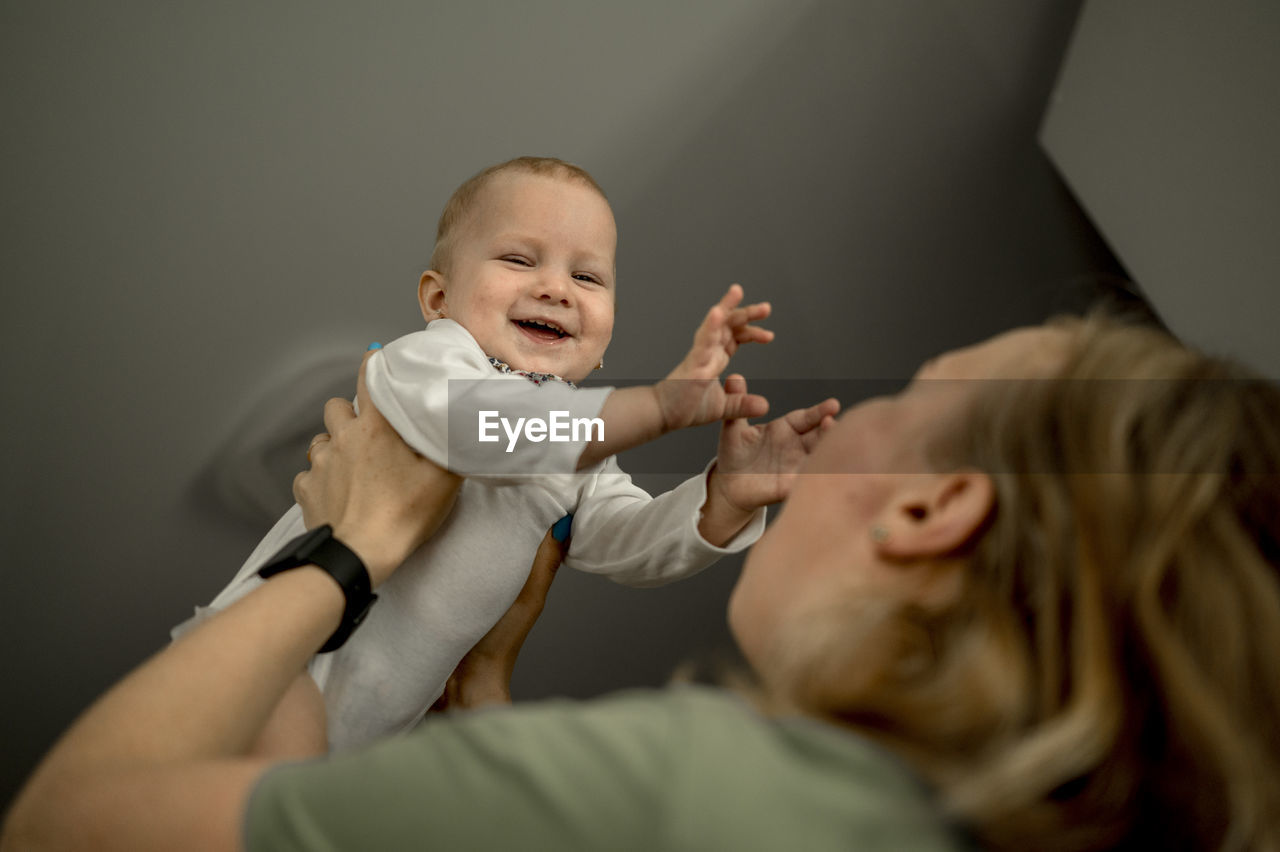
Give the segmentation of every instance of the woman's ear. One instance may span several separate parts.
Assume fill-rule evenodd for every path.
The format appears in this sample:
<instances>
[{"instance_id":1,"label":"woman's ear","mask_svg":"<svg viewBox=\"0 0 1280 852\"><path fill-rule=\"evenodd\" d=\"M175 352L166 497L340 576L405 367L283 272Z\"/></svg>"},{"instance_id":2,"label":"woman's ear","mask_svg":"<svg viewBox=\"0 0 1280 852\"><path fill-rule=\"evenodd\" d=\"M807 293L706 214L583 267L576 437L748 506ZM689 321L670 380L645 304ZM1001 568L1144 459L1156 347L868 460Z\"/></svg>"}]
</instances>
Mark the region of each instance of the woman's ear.
<instances>
[{"instance_id":1,"label":"woman's ear","mask_svg":"<svg viewBox=\"0 0 1280 852\"><path fill-rule=\"evenodd\" d=\"M897 561L946 556L957 552L975 536L990 516L995 506L994 484L988 474L975 470L964 470L950 473L911 477L901 493L894 498L877 525L875 544L878 555L887 560Z\"/></svg>"},{"instance_id":2,"label":"woman's ear","mask_svg":"<svg viewBox=\"0 0 1280 852\"><path fill-rule=\"evenodd\" d=\"M423 317L428 322L447 316L447 306L445 301L444 278L442 274L434 270L427 270L421 276L418 289L418 299Z\"/></svg>"}]
</instances>

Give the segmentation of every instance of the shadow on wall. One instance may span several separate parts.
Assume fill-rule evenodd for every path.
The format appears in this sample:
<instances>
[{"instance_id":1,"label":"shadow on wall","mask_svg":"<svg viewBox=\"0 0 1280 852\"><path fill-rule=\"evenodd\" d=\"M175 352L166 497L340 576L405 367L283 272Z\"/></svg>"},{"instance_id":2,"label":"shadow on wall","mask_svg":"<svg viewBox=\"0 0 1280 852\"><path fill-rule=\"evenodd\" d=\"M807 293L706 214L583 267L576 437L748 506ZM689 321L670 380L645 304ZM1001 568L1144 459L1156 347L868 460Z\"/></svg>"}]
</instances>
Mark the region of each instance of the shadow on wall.
<instances>
[{"instance_id":1,"label":"shadow on wall","mask_svg":"<svg viewBox=\"0 0 1280 852\"><path fill-rule=\"evenodd\" d=\"M356 374L349 347L335 347L316 351L283 370L274 371L276 377L259 397L242 412L227 438L198 475L187 497L203 511L236 519L257 535L263 534L292 506L292 481L305 462L310 440L325 428L320 413L329 398L353 398Z\"/></svg>"}]
</instances>

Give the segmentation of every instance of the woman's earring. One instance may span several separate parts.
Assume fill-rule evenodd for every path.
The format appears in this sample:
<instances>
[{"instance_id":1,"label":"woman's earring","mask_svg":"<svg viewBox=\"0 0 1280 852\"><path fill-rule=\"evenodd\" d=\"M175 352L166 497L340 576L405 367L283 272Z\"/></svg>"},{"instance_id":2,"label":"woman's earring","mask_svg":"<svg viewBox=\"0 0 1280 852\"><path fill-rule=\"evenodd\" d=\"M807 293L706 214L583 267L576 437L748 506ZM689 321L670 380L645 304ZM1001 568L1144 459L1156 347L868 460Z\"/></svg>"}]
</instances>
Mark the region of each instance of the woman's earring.
<instances>
[{"instance_id":1,"label":"woman's earring","mask_svg":"<svg viewBox=\"0 0 1280 852\"><path fill-rule=\"evenodd\" d=\"M872 540L878 543L884 543L889 539L890 535L888 528L880 524L874 524L871 528L870 532Z\"/></svg>"},{"instance_id":2,"label":"woman's earring","mask_svg":"<svg viewBox=\"0 0 1280 852\"><path fill-rule=\"evenodd\" d=\"M604 364L603 358L601 358L598 364L595 369L599 370L603 368Z\"/></svg>"}]
</instances>

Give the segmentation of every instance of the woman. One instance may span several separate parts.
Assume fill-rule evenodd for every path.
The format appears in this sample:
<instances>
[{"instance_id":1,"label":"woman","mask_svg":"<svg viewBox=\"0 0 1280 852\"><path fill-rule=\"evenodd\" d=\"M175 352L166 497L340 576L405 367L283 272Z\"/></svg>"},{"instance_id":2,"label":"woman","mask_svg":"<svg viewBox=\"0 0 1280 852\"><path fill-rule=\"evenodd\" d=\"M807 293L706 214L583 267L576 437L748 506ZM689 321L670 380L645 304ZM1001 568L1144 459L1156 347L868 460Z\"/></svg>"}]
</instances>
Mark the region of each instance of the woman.
<instances>
[{"instance_id":1,"label":"woman","mask_svg":"<svg viewBox=\"0 0 1280 852\"><path fill-rule=\"evenodd\" d=\"M244 755L294 674L340 622L344 599L331 579L314 568L286 571L131 674L76 723L32 777L5 826L5 849L83 846L95 848L398 848L962 848L971 838L995 848L1276 848L1280 843L1280 588L1280 391L1232 366L1192 353L1157 332L1090 320L1015 331L930 361L902 395L862 403L831 429L797 476L783 513L752 550L730 601L730 627L759 679L758 711L720 691L686 689L456 716L352 756L273 769ZM442 506L452 485L399 444L364 397L358 418L341 402L325 409L329 434L294 487L312 522L326 521L362 557L376 586L427 535L426 506Z\"/></svg>"}]
</instances>

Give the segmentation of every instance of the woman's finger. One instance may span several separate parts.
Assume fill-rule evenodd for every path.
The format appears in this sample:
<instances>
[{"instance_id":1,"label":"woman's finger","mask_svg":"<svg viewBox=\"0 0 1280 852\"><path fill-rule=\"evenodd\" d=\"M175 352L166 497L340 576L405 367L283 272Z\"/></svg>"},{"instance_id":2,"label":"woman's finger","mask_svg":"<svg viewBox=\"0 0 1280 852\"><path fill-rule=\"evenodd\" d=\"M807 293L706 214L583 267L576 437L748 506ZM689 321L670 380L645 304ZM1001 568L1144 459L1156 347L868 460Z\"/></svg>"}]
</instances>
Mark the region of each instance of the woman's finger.
<instances>
[{"instance_id":1,"label":"woman's finger","mask_svg":"<svg viewBox=\"0 0 1280 852\"><path fill-rule=\"evenodd\" d=\"M335 434L347 423L356 418L354 408L348 400L336 397L327 401L324 407L324 414L323 418L326 431L331 434Z\"/></svg>"},{"instance_id":2,"label":"woman's finger","mask_svg":"<svg viewBox=\"0 0 1280 852\"><path fill-rule=\"evenodd\" d=\"M371 349L365 352L357 377L357 401L358 409L361 415L367 412L376 412L377 410L369 395L366 379L366 373L369 359L373 356L375 350Z\"/></svg>"},{"instance_id":3,"label":"woman's finger","mask_svg":"<svg viewBox=\"0 0 1280 852\"><path fill-rule=\"evenodd\" d=\"M295 502L303 507L304 517L304 524L307 521L306 502L304 498L307 493L310 484L311 470L305 470L298 473L293 480L291 489Z\"/></svg>"},{"instance_id":4,"label":"woman's finger","mask_svg":"<svg viewBox=\"0 0 1280 852\"><path fill-rule=\"evenodd\" d=\"M309 443L306 456L308 463L313 463L313 453L317 452L322 445L329 443L331 436L327 433L320 433L312 438Z\"/></svg>"},{"instance_id":5,"label":"woman's finger","mask_svg":"<svg viewBox=\"0 0 1280 852\"><path fill-rule=\"evenodd\" d=\"M568 548L566 544L555 537L556 533L554 528L545 535L536 552L529 576L517 599L528 607L526 614L534 616L524 626L523 632L527 634L538 614L542 611L551 584Z\"/></svg>"}]
</instances>

